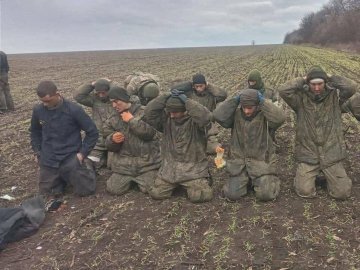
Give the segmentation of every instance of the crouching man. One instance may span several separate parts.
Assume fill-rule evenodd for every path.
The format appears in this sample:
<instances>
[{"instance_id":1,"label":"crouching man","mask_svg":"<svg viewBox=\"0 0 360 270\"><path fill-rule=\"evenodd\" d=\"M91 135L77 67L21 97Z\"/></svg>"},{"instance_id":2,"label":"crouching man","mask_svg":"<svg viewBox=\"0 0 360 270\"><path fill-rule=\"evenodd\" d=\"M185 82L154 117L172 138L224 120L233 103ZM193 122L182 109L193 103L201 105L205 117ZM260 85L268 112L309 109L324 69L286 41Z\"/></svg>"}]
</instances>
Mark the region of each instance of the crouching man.
<instances>
[{"instance_id":1,"label":"crouching man","mask_svg":"<svg viewBox=\"0 0 360 270\"><path fill-rule=\"evenodd\" d=\"M206 130L210 125L210 113L208 109L197 102L187 98L183 91L174 87L171 94L165 94L156 98L148 104L145 110L145 120L163 134L161 153L162 153L162 161L161 166L153 187L149 192L150 196L156 199L165 199L171 197L173 190L178 186L183 186L186 190L190 201L195 202L204 202L213 199L213 192L208 183L209 172L208 171L208 163L206 155Z\"/></svg>"},{"instance_id":2,"label":"crouching man","mask_svg":"<svg viewBox=\"0 0 360 270\"><path fill-rule=\"evenodd\" d=\"M39 190L41 194L59 197L68 183L74 187L75 194L82 196L89 195L95 193L96 183L95 173L91 166L86 166L87 162L86 158L95 145L98 138L98 132L94 123L91 119L80 106L63 98L58 92L56 85L51 81L41 81L37 88L37 95L42 103L35 106L33 110L30 129L31 133L31 144L34 151L40 167L40 173ZM85 136L83 141L81 137L81 131L85 131Z\"/></svg>"},{"instance_id":3,"label":"crouching man","mask_svg":"<svg viewBox=\"0 0 360 270\"><path fill-rule=\"evenodd\" d=\"M258 199L264 201L273 200L278 196L280 189L280 181L276 174L275 160L273 140L269 132L272 129L276 129L284 123L285 119L283 111L272 103L270 100L264 99L260 92L254 89L246 89L241 91L238 96L229 99L220 104L213 113L214 118L219 124L225 128L231 128L231 139L227 164L227 170L230 176L223 188L223 195L231 200L237 200L246 195L248 186L252 186Z\"/></svg>"},{"instance_id":4,"label":"crouching man","mask_svg":"<svg viewBox=\"0 0 360 270\"><path fill-rule=\"evenodd\" d=\"M161 161L159 143L159 137L155 129L143 121L143 114L144 108L139 104L134 104L130 102L130 97L126 90L117 86L113 86L109 92L109 97L115 112L106 122L103 131L106 138L105 143L108 151L114 152L111 162L111 169L113 173L107 181L107 191L112 194L117 195L121 195L127 192L130 188L132 182L137 184L141 192L147 193L152 185L159 169Z\"/></svg>"}]
</instances>

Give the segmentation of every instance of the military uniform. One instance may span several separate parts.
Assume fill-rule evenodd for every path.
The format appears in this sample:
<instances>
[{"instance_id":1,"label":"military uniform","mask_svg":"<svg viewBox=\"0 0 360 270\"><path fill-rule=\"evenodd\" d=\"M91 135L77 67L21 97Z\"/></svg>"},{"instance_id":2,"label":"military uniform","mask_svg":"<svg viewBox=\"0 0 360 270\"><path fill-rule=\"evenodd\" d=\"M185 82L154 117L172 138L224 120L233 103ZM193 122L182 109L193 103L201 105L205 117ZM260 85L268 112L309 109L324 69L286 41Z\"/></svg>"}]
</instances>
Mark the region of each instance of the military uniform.
<instances>
[{"instance_id":1,"label":"military uniform","mask_svg":"<svg viewBox=\"0 0 360 270\"><path fill-rule=\"evenodd\" d=\"M114 111L108 97L103 99L97 96L94 92L95 86L87 83L80 86L74 93L74 99L79 103L87 107L92 108L92 118L95 123L100 135L98 140L93 150L89 155L90 159L94 160L94 156L96 161L95 164L99 168L106 164L107 160L107 150L105 146L105 140L102 134L103 126L106 120L111 116ZM109 82L109 88L112 86Z\"/></svg>"},{"instance_id":2,"label":"military uniform","mask_svg":"<svg viewBox=\"0 0 360 270\"><path fill-rule=\"evenodd\" d=\"M3 112L9 110L14 110L14 105L10 90L8 79L9 66L8 63L6 54L4 52L0 51L0 112Z\"/></svg>"},{"instance_id":3,"label":"military uniform","mask_svg":"<svg viewBox=\"0 0 360 270\"><path fill-rule=\"evenodd\" d=\"M213 192L208 183L209 172L208 171L208 163L205 151L206 147L206 129L211 122L209 110L194 100L187 99L182 109L187 112L184 117L177 119L173 119L169 116L170 102L174 107L177 99L165 94L156 98L149 103L145 110L145 120L163 134L161 151L162 155L162 161L158 176L155 181L154 186L148 193L155 199L162 199L169 198L175 188L179 185L185 187L190 201L195 202L203 202L211 200L213 196Z\"/></svg>"},{"instance_id":4,"label":"military uniform","mask_svg":"<svg viewBox=\"0 0 360 270\"><path fill-rule=\"evenodd\" d=\"M274 148L272 138L269 132L270 129L275 130L282 125L285 120L284 112L270 101L266 99L259 107L258 112L250 119L246 118L239 104L239 100L236 98L231 98L220 104L213 114L216 121L225 128L231 128L232 132L226 168L230 176L223 188L223 192L226 197L232 200L237 200L247 194L247 187L250 180L255 192L257 198L264 201L275 199L278 195L280 190L280 182L276 173ZM245 98L240 95L240 99Z\"/></svg>"},{"instance_id":5,"label":"military uniform","mask_svg":"<svg viewBox=\"0 0 360 270\"><path fill-rule=\"evenodd\" d=\"M214 111L218 103L223 102L227 97L227 93L225 90L215 86L212 84L207 84L205 91L198 93L194 88L189 94L189 98L196 101L207 108L210 112ZM211 154L215 153L215 148L221 144L218 141L217 137L219 130L216 123L212 123L210 128L207 132L207 153Z\"/></svg>"},{"instance_id":6,"label":"military uniform","mask_svg":"<svg viewBox=\"0 0 360 270\"><path fill-rule=\"evenodd\" d=\"M352 113L355 118L359 121L360 121L360 93L358 92L356 93L342 105L341 110L342 108L342 112L348 113Z\"/></svg>"},{"instance_id":7,"label":"military uniform","mask_svg":"<svg viewBox=\"0 0 360 270\"><path fill-rule=\"evenodd\" d=\"M324 172L327 182L327 187L330 195L335 198L340 199L344 199L350 196L352 184L343 167L342 162L346 156L346 151L342 129L341 109L340 105L353 95L356 91L357 86L356 83L343 77L334 75L328 79L323 93L319 95L315 95L310 89L304 78L297 78L287 82L279 88L279 93L283 100L296 112L296 134L295 157L298 163L298 166L294 182L296 192L299 196L306 197L313 197L316 195L315 182L315 178L320 172ZM321 69L317 68L316 73L323 72Z\"/></svg>"},{"instance_id":8,"label":"military uniform","mask_svg":"<svg viewBox=\"0 0 360 270\"><path fill-rule=\"evenodd\" d=\"M155 129L143 121L143 117L144 107L138 104L132 104L129 111L134 117L127 123L123 121L119 113L115 112L105 123L103 133L106 137L105 144L108 150L114 153L111 162L111 169L113 173L107 181L107 191L112 194L121 195L127 192L130 188L131 182L136 182L143 193L147 193L150 187L152 186L161 162L160 152L159 137ZM121 144L113 142L112 137L117 130L125 135L125 141Z\"/></svg>"},{"instance_id":9,"label":"military uniform","mask_svg":"<svg viewBox=\"0 0 360 270\"><path fill-rule=\"evenodd\" d=\"M144 93L144 88L150 85L155 84L155 88L157 88L157 93L155 90L155 93L153 87L150 89L151 93L151 98L153 98L157 96L161 87L159 78L155 75L148 73L139 72L135 72L135 73L128 76L127 77L124 81L124 86L131 98L132 103L139 103L145 106L148 102L148 98Z\"/></svg>"}]
</instances>

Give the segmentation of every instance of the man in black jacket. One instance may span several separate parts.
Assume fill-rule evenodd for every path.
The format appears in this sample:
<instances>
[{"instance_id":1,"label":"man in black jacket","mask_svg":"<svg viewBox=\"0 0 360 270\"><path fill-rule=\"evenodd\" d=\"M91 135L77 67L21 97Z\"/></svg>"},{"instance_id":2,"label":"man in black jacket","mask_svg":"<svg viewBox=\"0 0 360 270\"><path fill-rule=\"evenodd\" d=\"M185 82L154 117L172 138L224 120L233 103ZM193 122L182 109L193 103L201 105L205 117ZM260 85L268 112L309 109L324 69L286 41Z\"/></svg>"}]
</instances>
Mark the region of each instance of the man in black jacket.
<instances>
[{"instance_id":1,"label":"man in black jacket","mask_svg":"<svg viewBox=\"0 0 360 270\"><path fill-rule=\"evenodd\" d=\"M39 190L41 194L48 194L56 196L63 193L65 186L69 183L73 185L75 193L80 196L86 196L94 193L96 184L95 174L93 170L85 165L86 161L85 159L95 145L98 138L98 132L94 123L91 119L80 106L63 98L58 92L55 84L51 81L41 81L37 89L37 94L42 103L35 106L33 110L30 129L31 133L31 145L40 166L40 173ZM85 131L85 136L82 141L81 134L81 130Z\"/></svg>"}]
</instances>

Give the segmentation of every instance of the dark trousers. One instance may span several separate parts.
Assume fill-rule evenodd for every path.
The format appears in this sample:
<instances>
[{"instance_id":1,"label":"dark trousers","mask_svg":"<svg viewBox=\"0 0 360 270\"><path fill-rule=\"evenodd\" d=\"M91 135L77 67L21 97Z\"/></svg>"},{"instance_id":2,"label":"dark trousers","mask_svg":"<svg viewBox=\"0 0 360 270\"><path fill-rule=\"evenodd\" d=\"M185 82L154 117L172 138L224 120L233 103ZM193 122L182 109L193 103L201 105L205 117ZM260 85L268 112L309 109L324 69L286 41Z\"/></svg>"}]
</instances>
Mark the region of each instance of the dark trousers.
<instances>
[{"instance_id":1,"label":"dark trousers","mask_svg":"<svg viewBox=\"0 0 360 270\"><path fill-rule=\"evenodd\" d=\"M39 190L40 194L50 194L55 195L62 194L67 184L71 184L73 187L75 195L84 196L90 195L95 193L96 185L96 176L95 172L92 168L88 168L83 162L81 165L76 155L73 155L63 161L62 161L59 168L54 168L46 166L40 166L40 173Z\"/></svg>"}]
</instances>

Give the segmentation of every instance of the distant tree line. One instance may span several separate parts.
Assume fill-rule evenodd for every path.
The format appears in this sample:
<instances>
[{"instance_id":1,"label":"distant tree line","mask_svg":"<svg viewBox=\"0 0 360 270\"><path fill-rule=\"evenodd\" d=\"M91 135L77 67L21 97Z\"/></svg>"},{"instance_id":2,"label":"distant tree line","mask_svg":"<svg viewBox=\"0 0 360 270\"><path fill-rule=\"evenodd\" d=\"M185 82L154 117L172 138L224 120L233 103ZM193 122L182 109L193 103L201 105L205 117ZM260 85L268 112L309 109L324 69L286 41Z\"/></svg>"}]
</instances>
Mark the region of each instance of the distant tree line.
<instances>
[{"instance_id":1,"label":"distant tree line","mask_svg":"<svg viewBox=\"0 0 360 270\"><path fill-rule=\"evenodd\" d=\"M322 45L345 44L353 43L354 44L360 44L360 0L332 0L327 4L318 12L307 14L302 20L298 29L290 33L287 33L284 40L284 43L296 44L307 43L312 43Z\"/></svg>"}]
</instances>

